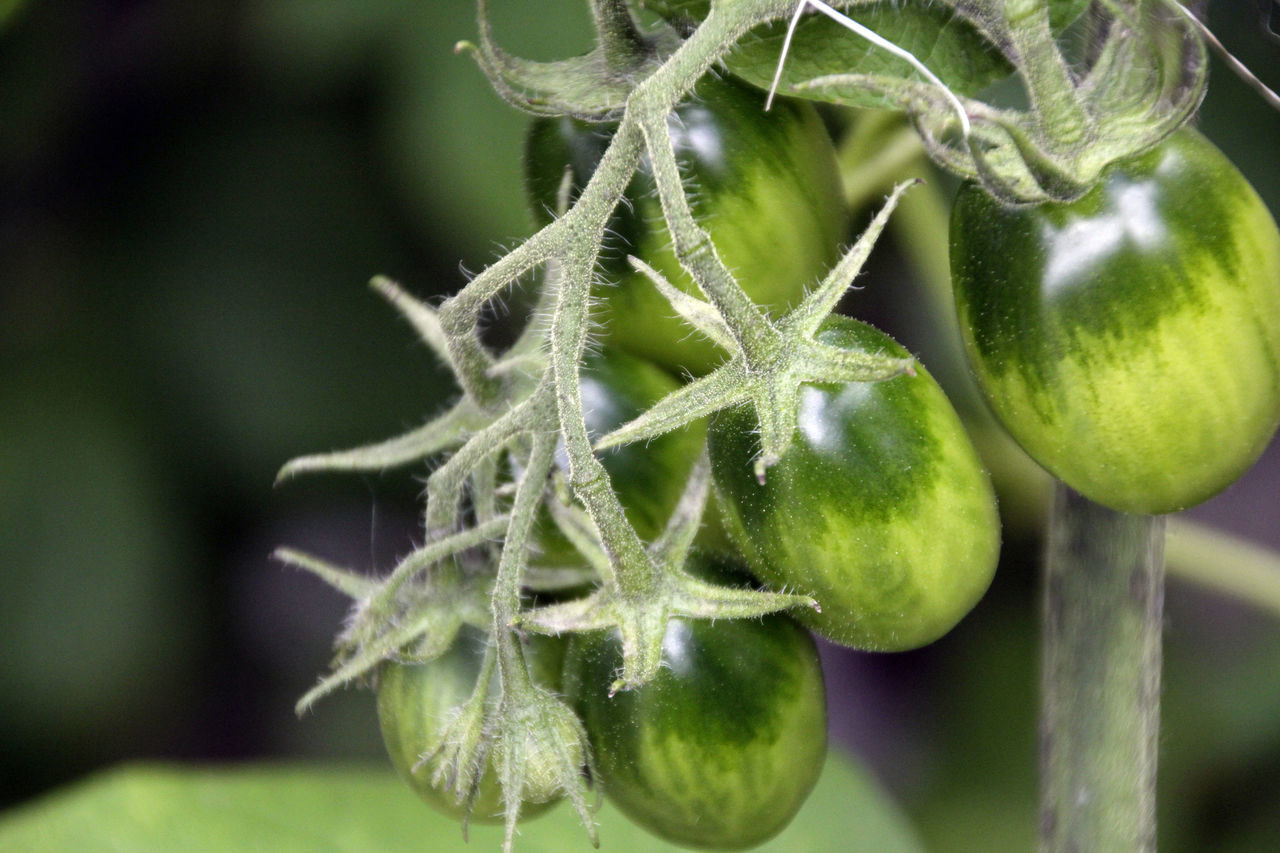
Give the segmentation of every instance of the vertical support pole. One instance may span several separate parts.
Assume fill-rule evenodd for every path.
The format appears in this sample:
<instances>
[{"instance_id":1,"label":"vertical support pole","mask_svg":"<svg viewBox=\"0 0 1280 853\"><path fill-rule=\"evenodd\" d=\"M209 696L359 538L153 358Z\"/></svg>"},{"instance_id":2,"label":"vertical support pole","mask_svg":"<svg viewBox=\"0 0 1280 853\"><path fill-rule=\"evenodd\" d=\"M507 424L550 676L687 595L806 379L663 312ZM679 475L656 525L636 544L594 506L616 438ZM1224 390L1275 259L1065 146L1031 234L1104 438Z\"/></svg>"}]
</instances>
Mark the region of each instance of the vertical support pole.
<instances>
[{"instance_id":1,"label":"vertical support pole","mask_svg":"<svg viewBox=\"0 0 1280 853\"><path fill-rule=\"evenodd\" d=\"M1060 483L1056 486L1045 560L1042 660L1040 853L1153 853L1156 849L1155 791L1158 741L1164 575L1164 518L1125 514L1097 505Z\"/></svg>"}]
</instances>

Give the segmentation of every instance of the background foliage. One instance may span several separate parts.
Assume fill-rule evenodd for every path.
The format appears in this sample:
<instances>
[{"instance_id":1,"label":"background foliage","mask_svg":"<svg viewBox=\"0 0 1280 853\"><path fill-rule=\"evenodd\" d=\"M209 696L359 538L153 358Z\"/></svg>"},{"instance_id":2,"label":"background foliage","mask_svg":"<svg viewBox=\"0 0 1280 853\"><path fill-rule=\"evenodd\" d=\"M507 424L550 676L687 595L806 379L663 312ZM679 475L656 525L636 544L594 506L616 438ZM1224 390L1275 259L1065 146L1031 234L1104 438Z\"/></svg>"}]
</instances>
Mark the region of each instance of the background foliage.
<instances>
[{"instance_id":1,"label":"background foliage","mask_svg":"<svg viewBox=\"0 0 1280 853\"><path fill-rule=\"evenodd\" d=\"M274 470L291 456L380 438L419 422L454 393L449 381L362 282L384 272L421 295L451 292L473 271L531 228L519 187L522 117L498 101L472 63L451 53L455 40L473 35L473 0L244 0L197 4L157 0L26 2L0 2L0 622L0 805L14 805L101 766L139 757L196 760L303 757L382 760L370 695L342 693L299 722L292 705L324 666L345 604L317 582L266 561L275 544L295 543L351 566L383 569L410 548L420 481L405 475L305 479L273 491ZM1038 531L1027 522L1011 525L994 591L952 636L923 651L886 657L826 648L835 738L860 753L918 823L930 850L1027 849L1034 829L1035 577ZM1174 581L1169 591L1161 833L1165 851L1270 851L1280 847L1280 621ZM1217 65L1201 124L1280 212L1280 119ZM918 320L923 289L910 262L942 235L922 233L882 251L851 310L884 326L928 361L938 330ZM587 49L590 31L580 2L494 2L496 34L516 53L547 59ZM1280 548L1280 445L1246 479L1193 514ZM1280 40L1267 36L1254 0L1218 0L1209 11L1214 30L1274 87L1280 86Z\"/></svg>"}]
</instances>

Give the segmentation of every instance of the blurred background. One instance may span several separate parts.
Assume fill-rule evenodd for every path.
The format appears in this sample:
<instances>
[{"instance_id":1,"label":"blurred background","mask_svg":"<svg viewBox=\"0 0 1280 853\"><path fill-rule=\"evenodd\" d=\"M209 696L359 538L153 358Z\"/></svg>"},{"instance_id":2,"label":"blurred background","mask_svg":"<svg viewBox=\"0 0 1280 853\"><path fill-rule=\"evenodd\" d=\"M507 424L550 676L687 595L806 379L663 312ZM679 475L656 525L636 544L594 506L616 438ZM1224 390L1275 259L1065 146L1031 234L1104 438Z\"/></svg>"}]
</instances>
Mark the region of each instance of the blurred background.
<instances>
[{"instance_id":1,"label":"blurred background","mask_svg":"<svg viewBox=\"0 0 1280 853\"><path fill-rule=\"evenodd\" d=\"M292 704L326 666L346 602L313 579L269 561L272 548L287 543L361 570L384 570L413 546L423 471L306 478L273 488L274 473L291 456L378 440L422 422L455 392L407 326L363 285L373 274L387 274L422 296L448 294L531 229L519 181L523 117L497 99L472 62L451 49L475 32L473 0L228 0L198 4L156 0L0 0L0 806L15 804L107 764L144 757L207 761L311 757L382 760L371 695L348 690L298 720ZM924 651L887 657L826 648L835 738L867 761L918 823L931 850L1026 850L1034 831L1036 578L1044 481L1017 464L988 459L1003 475L1006 550L994 590L954 634ZM1164 850L1280 851L1280 619L1173 578L1169 586L1161 830ZM1280 116L1217 65L1201 125L1280 212ZM940 334L912 312L929 285L914 275L909 240L884 244L864 298L850 307L928 358ZM540 59L581 53L591 45L586 10L578 0L493 0L495 32L511 50ZM1280 549L1280 443L1250 474L1190 516ZM1211 26L1274 87L1280 87L1280 38L1266 30L1267 0L1219 0L1209 11Z\"/></svg>"}]
</instances>

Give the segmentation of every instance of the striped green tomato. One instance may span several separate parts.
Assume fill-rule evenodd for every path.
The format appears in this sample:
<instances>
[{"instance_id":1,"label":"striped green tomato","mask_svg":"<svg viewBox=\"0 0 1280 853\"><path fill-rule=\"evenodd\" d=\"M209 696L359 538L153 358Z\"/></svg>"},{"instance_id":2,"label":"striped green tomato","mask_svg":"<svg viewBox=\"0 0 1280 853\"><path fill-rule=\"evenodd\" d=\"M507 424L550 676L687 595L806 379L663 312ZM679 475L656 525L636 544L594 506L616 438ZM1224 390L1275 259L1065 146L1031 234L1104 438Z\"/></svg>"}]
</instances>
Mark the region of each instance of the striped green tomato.
<instances>
[{"instance_id":1,"label":"striped green tomato","mask_svg":"<svg viewBox=\"0 0 1280 853\"><path fill-rule=\"evenodd\" d=\"M708 76L699 82L693 98L677 107L670 125L693 215L706 229L719 254L751 299L775 315L798 302L836 260L846 224L839 172L831 139L812 105L785 100L764 113L764 94L740 82ZM600 260L607 285L599 288L593 318L601 322L600 335L607 346L635 354L675 371L705 374L726 356L682 321L649 279L631 268L626 257L633 254L650 264L673 284L692 294L699 290L676 260L651 173L642 167L610 221ZM574 195L588 182L611 138L612 127L565 119L534 119L526 139L525 183L533 214L539 225L549 223L566 167L572 172Z\"/></svg>"},{"instance_id":2,"label":"striped green tomato","mask_svg":"<svg viewBox=\"0 0 1280 853\"><path fill-rule=\"evenodd\" d=\"M791 447L760 484L751 466L760 449L756 414L745 406L716 414L707 433L710 456L726 529L756 576L775 587L809 594L818 601L822 612L796 611L796 618L827 638L850 647L893 652L925 645L948 631L973 607L991 582L999 552L1000 530L993 489L955 410L928 371L918 366L916 374L877 382L803 386L797 427ZM833 315L819 332L820 342L905 358L907 351L885 333L848 318Z\"/></svg>"},{"instance_id":3,"label":"striped green tomato","mask_svg":"<svg viewBox=\"0 0 1280 853\"><path fill-rule=\"evenodd\" d=\"M951 230L952 271L959 322L970 362L993 411L1029 454L1073 489L1102 505L1134 513L1164 513L1196 505L1231 484L1260 454L1280 424L1280 231L1262 201L1225 156L1199 134L1184 128L1152 151L1113 167L1090 193L1072 203L1006 208L972 184L962 188L954 206Z\"/></svg>"},{"instance_id":4,"label":"striped green tomato","mask_svg":"<svg viewBox=\"0 0 1280 853\"><path fill-rule=\"evenodd\" d=\"M815 644L809 634L787 615L775 614L756 620L715 620L673 619L667 624L660 672L641 688L608 695L622 662L621 641L616 631L574 635L565 657L565 689L588 731L596 767L606 796L635 823L676 844L723 849L755 847L789 824L815 784L824 762L826 745L825 691ZM690 568L705 577L721 570L704 564Z\"/></svg>"},{"instance_id":5,"label":"striped green tomato","mask_svg":"<svg viewBox=\"0 0 1280 853\"><path fill-rule=\"evenodd\" d=\"M386 661L377 670L377 709L382 736L390 760L400 776L427 803L441 812L460 818L467 812L454 790L431 779L440 764L437 758L423 759L437 749L452 714L471 697L480 673L488 637L483 632L464 626L453 646L440 657L425 663ZM530 673L537 683L550 689L559 689L566 643L559 638L532 635L525 651ZM492 765L487 760L469 818L480 823L502 822L505 811L501 787ZM526 819L543 813L562 797L560 791L525 790L521 813ZM491 698L501 695L496 671L491 686Z\"/></svg>"}]
</instances>

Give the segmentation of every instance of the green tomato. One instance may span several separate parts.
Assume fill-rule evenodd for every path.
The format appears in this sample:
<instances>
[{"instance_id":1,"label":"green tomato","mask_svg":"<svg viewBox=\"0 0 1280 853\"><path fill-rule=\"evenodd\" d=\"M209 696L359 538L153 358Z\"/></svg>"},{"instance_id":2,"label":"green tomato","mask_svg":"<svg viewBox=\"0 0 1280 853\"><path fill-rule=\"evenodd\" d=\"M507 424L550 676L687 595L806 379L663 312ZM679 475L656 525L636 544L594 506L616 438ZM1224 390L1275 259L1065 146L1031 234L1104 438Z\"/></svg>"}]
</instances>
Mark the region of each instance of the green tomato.
<instances>
[{"instance_id":1,"label":"green tomato","mask_svg":"<svg viewBox=\"0 0 1280 853\"><path fill-rule=\"evenodd\" d=\"M783 101L764 113L763 93L739 82L708 77L698 84L695 98L678 107L670 126L694 216L707 230L720 256L750 297L775 316L798 302L835 261L847 227L839 173L831 140L815 110L806 103ZM725 359L725 354L681 320L648 278L632 269L626 256L639 256L685 292L702 295L675 258L651 174L641 168L611 220L600 258L608 285L597 289L596 319L606 345L639 355L670 369L701 375ZM526 141L526 188L537 224L549 223L566 168L572 169L574 197L594 171L611 138L613 127L563 119L534 119Z\"/></svg>"},{"instance_id":2,"label":"green tomato","mask_svg":"<svg viewBox=\"0 0 1280 853\"><path fill-rule=\"evenodd\" d=\"M703 443L706 427L700 422L643 443L629 444L604 451L599 455L627 517L642 539L649 541L663 530L679 499ZM606 348L599 353L587 356L579 377L585 420L591 440L596 440L637 416L680 385L671 375L645 360ZM544 512L535 526L532 566L548 568L581 566L583 559ZM561 455L557 462L567 472L568 458Z\"/></svg>"},{"instance_id":3,"label":"green tomato","mask_svg":"<svg viewBox=\"0 0 1280 853\"><path fill-rule=\"evenodd\" d=\"M1259 456L1280 423L1280 233L1262 201L1223 154L1190 129L1177 132L1155 150L1112 167L1096 187L1076 202L1005 208L972 184L961 189L952 213L951 252L956 304L967 355L987 400L1006 428L1033 458L1075 490L1100 504L1131 513L1164 513L1195 505L1230 485Z\"/></svg>"},{"instance_id":4,"label":"green tomato","mask_svg":"<svg viewBox=\"0 0 1280 853\"><path fill-rule=\"evenodd\" d=\"M384 745L397 772L425 802L444 813L461 818L465 811L453 791L436 786L431 780L439 761L421 761L423 754L435 748L451 714L471 697L480 672L488 636L473 628L463 628L449 651L427 663L384 662L377 671L377 709ZM532 636L524 651L534 682L553 690L559 690L566 642L558 638ZM485 823L502 822L504 809L501 787L496 772L487 760L469 820ZM544 812L558 801L560 794L555 791L524 790L521 817L532 817ZM495 670L489 699L497 699L501 690Z\"/></svg>"},{"instance_id":5,"label":"green tomato","mask_svg":"<svg viewBox=\"0 0 1280 853\"><path fill-rule=\"evenodd\" d=\"M792 819L816 783L826 755L825 691L818 656L811 636L788 616L776 614L757 620L700 620L677 618L668 623L663 642L663 661L659 674L641 688L608 695L622 662L620 637L616 631L574 635L565 661L565 690L587 730L604 794L633 821L662 838L683 845L728 849L752 847L779 833ZM703 564L689 569L704 576L721 571L695 556Z\"/></svg>"},{"instance_id":6,"label":"green tomato","mask_svg":"<svg viewBox=\"0 0 1280 853\"><path fill-rule=\"evenodd\" d=\"M760 484L753 473L753 460L760 452L755 412L744 406L714 416L707 438L725 525L756 576L773 586L812 595L822 610L797 612L796 618L829 639L851 647L883 651L905 650L929 643L948 631L971 609L991 583L1001 541L993 488L957 415L939 386L921 365L915 374L872 383L804 385L800 397L798 426L790 448ZM909 353L884 333L849 318L832 316L818 334L823 343L905 357Z\"/></svg>"}]
</instances>

